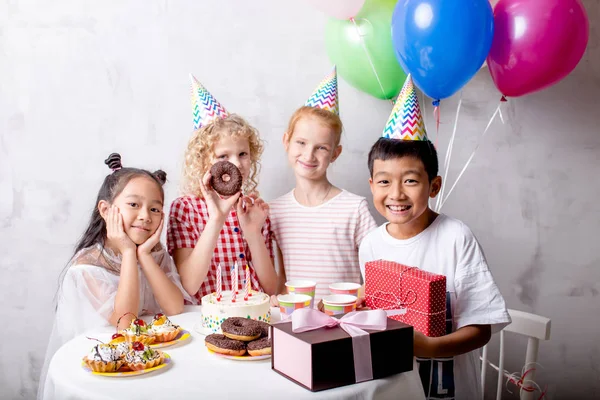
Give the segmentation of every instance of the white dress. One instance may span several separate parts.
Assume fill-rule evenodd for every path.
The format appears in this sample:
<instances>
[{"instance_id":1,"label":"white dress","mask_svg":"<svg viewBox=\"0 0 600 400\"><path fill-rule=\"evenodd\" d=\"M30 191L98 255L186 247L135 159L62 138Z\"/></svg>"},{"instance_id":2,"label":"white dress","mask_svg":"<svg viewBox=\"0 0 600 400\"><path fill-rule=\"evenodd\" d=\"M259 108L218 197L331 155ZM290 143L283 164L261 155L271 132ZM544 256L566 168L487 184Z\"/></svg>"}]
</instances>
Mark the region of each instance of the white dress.
<instances>
[{"instance_id":1,"label":"white dress","mask_svg":"<svg viewBox=\"0 0 600 400\"><path fill-rule=\"evenodd\" d=\"M108 321L114 310L114 303L120 278L119 274L121 262L121 258L98 244L79 251L72 259L66 270L64 278L58 292L56 314L40 378L40 385L38 389L38 399L47 398L46 393L52 393L53 389L46 380L47 370L53 355L64 343L85 332L111 325ZM179 288L185 299L193 304L198 303L185 290L182 285L173 260L162 246L158 245L151 254L153 258L171 281ZM156 301L149 283L141 269L137 268L139 272L140 294L139 308L137 315L151 315L161 312L160 307Z\"/></svg>"}]
</instances>

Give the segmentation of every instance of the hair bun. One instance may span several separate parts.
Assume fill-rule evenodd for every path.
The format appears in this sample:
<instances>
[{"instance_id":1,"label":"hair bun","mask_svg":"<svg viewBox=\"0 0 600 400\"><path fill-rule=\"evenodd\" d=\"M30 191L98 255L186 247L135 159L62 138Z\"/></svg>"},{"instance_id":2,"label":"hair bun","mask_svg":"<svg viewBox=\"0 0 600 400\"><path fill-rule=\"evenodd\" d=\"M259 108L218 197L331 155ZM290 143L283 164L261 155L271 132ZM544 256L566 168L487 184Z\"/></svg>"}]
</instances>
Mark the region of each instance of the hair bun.
<instances>
[{"instance_id":1,"label":"hair bun","mask_svg":"<svg viewBox=\"0 0 600 400\"><path fill-rule=\"evenodd\" d=\"M116 153L111 153L108 157L104 162L111 170L115 171L122 168L121 158L120 154Z\"/></svg>"},{"instance_id":2,"label":"hair bun","mask_svg":"<svg viewBox=\"0 0 600 400\"><path fill-rule=\"evenodd\" d=\"M164 185L167 179L167 174L165 171L161 170L158 170L153 173L153 174L160 183L162 185Z\"/></svg>"}]
</instances>

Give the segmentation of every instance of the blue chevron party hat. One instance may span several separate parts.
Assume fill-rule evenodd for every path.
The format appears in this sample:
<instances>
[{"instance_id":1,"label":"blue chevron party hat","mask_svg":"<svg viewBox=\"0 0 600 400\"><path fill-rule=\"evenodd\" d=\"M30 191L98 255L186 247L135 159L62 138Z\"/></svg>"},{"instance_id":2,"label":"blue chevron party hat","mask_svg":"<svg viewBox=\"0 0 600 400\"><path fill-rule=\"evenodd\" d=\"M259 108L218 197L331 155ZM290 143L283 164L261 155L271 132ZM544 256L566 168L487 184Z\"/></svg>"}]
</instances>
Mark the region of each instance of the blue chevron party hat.
<instances>
[{"instance_id":1,"label":"blue chevron party hat","mask_svg":"<svg viewBox=\"0 0 600 400\"><path fill-rule=\"evenodd\" d=\"M323 79L307 101L306 100L305 106L320 108L330 111L339 116L338 90L337 79L337 71L335 65L330 73Z\"/></svg>"},{"instance_id":2,"label":"blue chevron party hat","mask_svg":"<svg viewBox=\"0 0 600 400\"><path fill-rule=\"evenodd\" d=\"M229 114L227 111L216 99L194 76L190 74L191 84L191 99L193 114L193 125L194 129L198 129L203 126L218 118L226 118Z\"/></svg>"}]
</instances>

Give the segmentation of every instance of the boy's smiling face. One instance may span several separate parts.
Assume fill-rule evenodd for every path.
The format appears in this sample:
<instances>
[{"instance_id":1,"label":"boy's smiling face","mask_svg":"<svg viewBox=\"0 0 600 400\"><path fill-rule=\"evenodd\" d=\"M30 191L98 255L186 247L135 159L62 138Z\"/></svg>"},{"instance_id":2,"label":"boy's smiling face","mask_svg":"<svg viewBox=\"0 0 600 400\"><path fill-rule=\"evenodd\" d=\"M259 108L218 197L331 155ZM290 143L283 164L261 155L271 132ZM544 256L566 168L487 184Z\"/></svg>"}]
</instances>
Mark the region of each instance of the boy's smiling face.
<instances>
[{"instance_id":1,"label":"boy's smiling face","mask_svg":"<svg viewBox=\"0 0 600 400\"><path fill-rule=\"evenodd\" d=\"M394 237L400 239L406 239L416 235L425 229L432 221L435 214L428 206L428 199L436 197L441 187L441 177L437 176L430 182L423 163L419 158L407 156L385 160L375 159L373 165L373 175L369 181L373 198L374 205L378 212L389 221L388 232Z\"/></svg>"}]
</instances>

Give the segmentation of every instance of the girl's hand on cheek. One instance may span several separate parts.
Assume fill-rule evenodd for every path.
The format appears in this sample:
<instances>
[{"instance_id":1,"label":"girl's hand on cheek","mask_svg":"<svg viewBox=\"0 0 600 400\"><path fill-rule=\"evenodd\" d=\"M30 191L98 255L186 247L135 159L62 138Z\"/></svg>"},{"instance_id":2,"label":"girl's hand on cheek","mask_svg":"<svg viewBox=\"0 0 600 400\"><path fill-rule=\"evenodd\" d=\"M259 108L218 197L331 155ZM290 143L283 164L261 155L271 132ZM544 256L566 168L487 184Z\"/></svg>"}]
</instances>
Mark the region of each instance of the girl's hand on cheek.
<instances>
[{"instance_id":1,"label":"girl's hand on cheek","mask_svg":"<svg viewBox=\"0 0 600 400\"><path fill-rule=\"evenodd\" d=\"M147 255L151 254L152 249L159 243L164 224L164 212L161 216L161 220L157 229L146 241L137 247L137 252L139 258L142 255Z\"/></svg>"},{"instance_id":2,"label":"girl's hand on cheek","mask_svg":"<svg viewBox=\"0 0 600 400\"><path fill-rule=\"evenodd\" d=\"M117 206L111 205L106 219L107 233L107 240L123 255L126 253L131 251L136 252L136 245L125 232L124 227L123 218Z\"/></svg>"}]
</instances>

